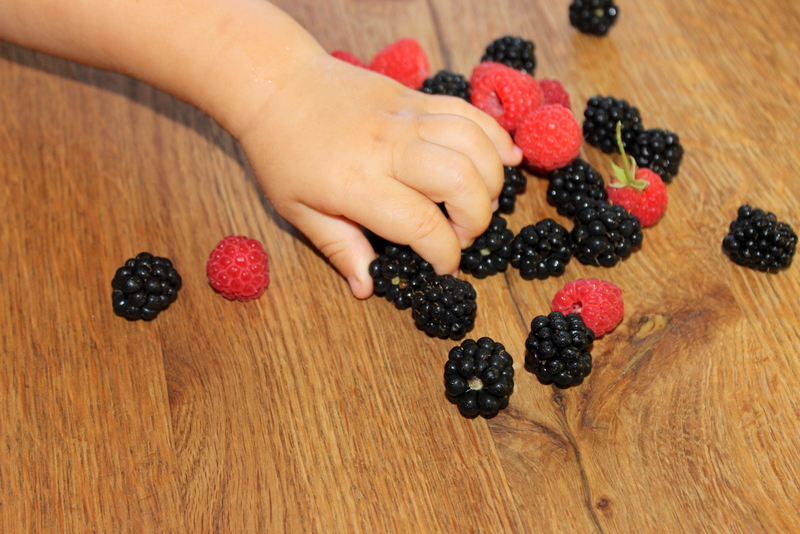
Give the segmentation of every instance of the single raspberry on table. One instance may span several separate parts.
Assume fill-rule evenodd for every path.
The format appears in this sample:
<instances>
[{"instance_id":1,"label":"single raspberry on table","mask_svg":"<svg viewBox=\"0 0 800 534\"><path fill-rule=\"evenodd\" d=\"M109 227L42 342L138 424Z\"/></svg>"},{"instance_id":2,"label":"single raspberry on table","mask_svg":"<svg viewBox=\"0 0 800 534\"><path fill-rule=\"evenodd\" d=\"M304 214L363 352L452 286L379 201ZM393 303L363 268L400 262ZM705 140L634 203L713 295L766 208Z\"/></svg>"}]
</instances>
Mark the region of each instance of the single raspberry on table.
<instances>
[{"instance_id":1,"label":"single raspberry on table","mask_svg":"<svg viewBox=\"0 0 800 534\"><path fill-rule=\"evenodd\" d=\"M552 79L542 79L538 81L544 96L544 104L559 104L568 109L571 109L570 98L563 86L558 80Z\"/></svg>"},{"instance_id":2,"label":"single raspberry on table","mask_svg":"<svg viewBox=\"0 0 800 534\"><path fill-rule=\"evenodd\" d=\"M608 200L612 203L623 206L632 214L638 217L643 227L652 226L660 220L666 208L668 199L666 186L658 173L646 168L637 168L635 159L626 153L621 139L621 123L617 122L617 129L618 146L622 157L623 166L621 167L612 162L612 166L615 176L609 183L607 189Z\"/></svg>"},{"instance_id":3,"label":"single raspberry on table","mask_svg":"<svg viewBox=\"0 0 800 534\"><path fill-rule=\"evenodd\" d=\"M570 110L558 104L551 104L542 106L528 113L520 123L514 137L515 144L522 149L526 162L536 173L546 173L565 166L575 159L579 154L583 138L582 130L580 125Z\"/></svg>"},{"instance_id":4,"label":"single raspberry on table","mask_svg":"<svg viewBox=\"0 0 800 534\"><path fill-rule=\"evenodd\" d=\"M599 337L612 330L620 323L624 315L624 302L622 298L622 290L613 283L593 278L576 280L567 284L556 293L552 301L552 310L565 314L576 313L582 317L586 326L594 332L595 337Z\"/></svg>"},{"instance_id":5,"label":"single raspberry on table","mask_svg":"<svg viewBox=\"0 0 800 534\"><path fill-rule=\"evenodd\" d=\"M403 38L385 47L373 58L367 67L371 70L387 76L413 89L420 89L430 74L430 67L427 55L419 42L412 38Z\"/></svg>"},{"instance_id":6,"label":"single raspberry on table","mask_svg":"<svg viewBox=\"0 0 800 534\"><path fill-rule=\"evenodd\" d=\"M539 107L543 101L543 95L538 82L530 75L499 63L491 62L483 62L474 68L470 78L471 92L471 98L473 105L495 118L504 129L512 133L516 130L521 120L533 110Z\"/></svg>"},{"instance_id":7,"label":"single raspberry on table","mask_svg":"<svg viewBox=\"0 0 800 534\"><path fill-rule=\"evenodd\" d=\"M245 236L231 235L220 241L210 255L207 264L207 276L212 287L226 298L233 300L247 301L260 297L264 292L270 281L267 256L262 245L259 241Z\"/></svg>"},{"instance_id":8,"label":"single raspberry on table","mask_svg":"<svg viewBox=\"0 0 800 534\"><path fill-rule=\"evenodd\" d=\"M335 50L330 54L336 58L351 64L360 67L365 68L367 67L358 57L351 53L343 50Z\"/></svg>"}]
</instances>

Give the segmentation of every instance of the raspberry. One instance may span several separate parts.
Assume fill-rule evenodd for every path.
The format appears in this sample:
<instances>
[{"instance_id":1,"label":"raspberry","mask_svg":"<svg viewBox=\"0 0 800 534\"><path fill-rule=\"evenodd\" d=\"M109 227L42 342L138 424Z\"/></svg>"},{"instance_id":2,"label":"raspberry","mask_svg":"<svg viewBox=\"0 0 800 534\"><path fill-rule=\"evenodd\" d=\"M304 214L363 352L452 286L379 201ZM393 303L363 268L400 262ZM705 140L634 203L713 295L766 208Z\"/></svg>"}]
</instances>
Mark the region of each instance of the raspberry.
<instances>
[{"instance_id":1,"label":"raspberry","mask_svg":"<svg viewBox=\"0 0 800 534\"><path fill-rule=\"evenodd\" d=\"M574 0L569 7L569 17L571 25L583 33L592 35L601 36L606 35L613 24L614 24L619 13L619 9L613 2L613 0Z\"/></svg>"},{"instance_id":2,"label":"raspberry","mask_svg":"<svg viewBox=\"0 0 800 534\"><path fill-rule=\"evenodd\" d=\"M541 79L539 82L541 88L544 96L544 104L559 104L570 110L571 108L569 95L559 81L554 79Z\"/></svg>"},{"instance_id":3,"label":"raspberry","mask_svg":"<svg viewBox=\"0 0 800 534\"><path fill-rule=\"evenodd\" d=\"M550 173L548 177L549 183L547 193L548 203L556 207L559 214L566 216L573 220L583 206L582 201L587 198L597 200L607 200L607 192L602 175L587 162L582 159L577 158L567 165Z\"/></svg>"},{"instance_id":4,"label":"raspberry","mask_svg":"<svg viewBox=\"0 0 800 534\"><path fill-rule=\"evenodd\" d=\"M502 216L495 214L487 230L473 242L471 246L462 251L460 267L465 273L469 273L478 278L483 278L506 270L511 256L511 243L514 238L513 232L507 228L507 222Z\"/></svg>"},{"instance_id":5,"label":"raspberry","mask_svg":"<svg viewBox=\"0 0 800 534\"><path fill-rule=\"evenodd\" d=\"M182 280L169 259L155 256L147 252L142 252L135 257L127 260L124 266L117 269L111 285L114 290L112 294L112 302L115 313L129 320L152 320L163 310L167 308L177 297L178 292L182 285Z\"/></svg>"},{"instance_id":6,"label":"raspberry","mask_svg":"<svg viewBox=\"0 0 800 534\"><path fill-rule=\"evenodd\" d=\"M498 211L505 214L510 214L514 212L515 208L515 203L517 195L523 193L527 185L527 178L520 167L504 166L504 184L499 199L499 204Z\"/></svg>"},{"instance_id":7,"label":"raspberry","mask_svg":"<svg viewBox=\"0 0 800 534\"><path fill-rule=\"evenodd\" d=\"M247 301L260 297L264 292L270 281L268 269L267 255L259 241L243 236L231 235L220 241L210 255L207 264L206 272L211 286L226 298L232 300Z\"/></svg>"},{"instance_id":8,"label":"raspberry","mask_svg":"<svg viewBox=\"0 0 800 534\"><path fill-rule=\"evenodd\" d=\"M535 71L536 64L535 53L535 46L533 42L516 36L507 35L497 39L487 46L484 54L481 59L481 62L494 62L502 64L533 76Z\"/></svg>"},{"instance_id":9,"label":"raspberry","mask_svg":"<svg viewBox=\"0 0 800 534\"><path fill-rule=\"evenodd\" d=\"M658 174L649 169L636 167L636 162L633 157L626 154L621 139L621 123L617 123L618 146L622 156L623 168L611 162L616 179L611 181L607 190L608 198L611 203L623 206L632 214L639 218L642 226L646 227L654 225L662 217L667 205L667 191L664 183Z\"/></svg>"},{"instance_id":10,"label":"raspberry","mask_svg":"<svg viewBox=\"0 0 800 534\"><path fill-rule=\"evenodd\" d=\"M540 106L543 101L543 95L538 83L532 76L498 63L492 62L483 62L474 68L470 79L472 103L480 109L495 118L504 129L512 133L516 130L521 120L532 110Z\"/></svg>"},{"instance_id":11,"label":"raspberry","mask_svg":"<svg viewBox=\"0 0 800 534\"><path fill-rule=\"evenodd\" d=\"M582 133L580 125L570 110L558 104L552 104L539 107L530 112L521 122L514 137L515 144L521 148L527 162L535 172L544 173L563 167L576 158L579 154L582 141Z\"/></svg>"},{"instance_id":12,"label":"raspberry","mask_svg":"<svg viewBox=\"0 0 800 534\"><path fill-rule=\"evenodd\" d=\"M366 66L358 57L351 53L343 50L335 50L330 54L336 58L351 64L359 67L366 68Z\"/></svg>"},{"instance_id":13,"label":"raspberry","mask_svg":"<svg viewBox=\"0 0 800 534\"><path fill-rule=\"evenodd\" d=\"M444 368L445 389L449 399L456 404L463 415L470 417L480 414L486 417L494 415L507 406L514 387L514 376L513 359L502 344L484 336L477 341L470 339L463 341L460 346L453 347L449 352L449 356Z\"/></svg>"},{"instance_id":14,"label":"raspberry","mask_svg":"<svg viewBox=\"0 0 800 534\"><path fill-rule=\"evenodd\" d=\"M393 244L386 244L384 253L370 263L369 272L373 280L375 293L386 297L390 302L394 303L397 309L410 309L416 280L420 276L433 273L433 267L413 251L410 247Z\"/></svg>"},{"instance_id":15,"label":"raspberry","mask_svg":"<svg viewBox=\"0 0 800 534\"><path fill-rule=\"evenodd\" d=\"M763 272L777 272L790 266L794 256L798 240L798 236L789 224L778 221L776 215L746 204L739 207L737 219L731 222L728 235L723 239L722 245L723 249L729 256L731 260L740 265Z\"/></svg>"},{"instance_id":16,"label":"raspberry","mask_svg":"<svg viewBox=\"0 0 800 534\"><path fill-rule=\"evenodd\" d=\"M446 70L441 70L434 76L426 79L423 83L421 91L427 94L457 96L468 102L471 102L471 95L470 82L463 75L450 72Z\"/></svg>"},{"instance_id":17,"label":"raspberry","mask_svg":"<svg viewBox=\"0 0 800 534\"><path fill-rule=\"evenodd\" d=\"M593 331L595 337L599 337L612 330L621 322L624 314L624 303L622 297L622 289L610 282L592 278L588 279L579 279L567 284L556 293L552 301L552 310L561 312L565 314L576 313L580 315L584 321L585 325Z\"/></svg>"},{"instance_id":18,"label":"raspberry","mask_svg":"<svg viewBox=\"0 0 800 534\"><path fill-rule=\"evenodd\" d=\"M566 315L556 310L547 315L537 316L531 323L531 329L526 341L526 366L535 373L540 382L547 384L554 383L561 388L580 384L590 373L592 368L592 358L590 353L595 337L593 331L587 327L580 315L573 313Z\"/></svg>"},{"instance_id":19,"label":"raspberry","mask_svg":"<svg viewBox=\"0 0 800 534\"><path fill-rule=\"evenodd\" d=\"M373 58L368 67L369 69L389 77L413 89L421 88L425 79L429 77L429 60L424 50L416 40L411 38L404 38L385 47Z\"/></svg>"}]
</instances>

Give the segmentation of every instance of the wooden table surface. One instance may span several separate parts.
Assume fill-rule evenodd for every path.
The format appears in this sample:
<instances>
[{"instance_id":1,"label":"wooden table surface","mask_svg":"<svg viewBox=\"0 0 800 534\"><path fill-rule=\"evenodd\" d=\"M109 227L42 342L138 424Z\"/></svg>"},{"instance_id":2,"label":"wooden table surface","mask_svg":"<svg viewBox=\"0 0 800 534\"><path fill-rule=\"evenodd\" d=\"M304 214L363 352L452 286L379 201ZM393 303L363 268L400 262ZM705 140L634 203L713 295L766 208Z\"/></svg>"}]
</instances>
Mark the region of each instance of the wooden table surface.
<instances>
[{"instance_id":1,"label":"wooden table surface","mask_svg":"<svg viewBox=\"0 0 800 534\"><path fill-rule=\"evenodd\" d=\"M686 151L663 221L646 231L643 248L614 269L594 268L571 262L562 278L526 282L514 271L474 282L480 309L472 337L489 336L504 343L515 359L516 387L508 408L492 419L464 419L444 397L441 369L453 342L429 338L414 328L412 317L379 298L357 301L332 267L271 209L252 177L238 143L203 113L141 82L2 43L0 47L0 407L0 532L47 532L344 532L581 532L757 533L800 532L800 334L800 264L773 276L735 266L721 251L721 241L740 204L752 203L800 229L800 105L800 6L787 0L742 3L707 0L621 2L621 17L606 39L584 36L569 26L566 0L278 1L330 49L346 49L367 60L386 44L407 35L421 41L434 68L469 73L489 41L508 33L536 41L538 76L561 79L580 118L588 98L596 93L628 99L640 109L646 126L677 131ZM601 277L623 288L627 314L618 329L594 343L595 369L580 387L563 390L541 384L523 366L525 340L532 317L548 312L551 296L566 282L583 277ZM185 282L178 300L153 322L128 322L112 314L110 279L124 260L144 250L173 259ZM273 281L263 298L249 303L229 302L211 290L204 276L205 259L219 239L233 233L249 235L267 244ZM514 231L548 216L566 222L545 201L546 181L533 177L508 222ZM581 153L608 177L608 157L587 145Z\"/></svg>"}]
</instances>

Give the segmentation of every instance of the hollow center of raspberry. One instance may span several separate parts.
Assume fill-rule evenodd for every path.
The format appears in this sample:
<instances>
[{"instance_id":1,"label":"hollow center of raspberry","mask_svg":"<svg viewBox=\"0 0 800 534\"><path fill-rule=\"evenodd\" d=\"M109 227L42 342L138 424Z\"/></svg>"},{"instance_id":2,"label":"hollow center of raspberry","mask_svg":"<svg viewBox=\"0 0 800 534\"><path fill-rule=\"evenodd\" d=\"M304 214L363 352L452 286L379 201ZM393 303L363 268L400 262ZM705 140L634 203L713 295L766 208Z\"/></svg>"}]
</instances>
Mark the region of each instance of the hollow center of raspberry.
<instances>
[{"instance_id":1,"label":"hollow center of raspberry","mask_svg":"<svg viewBox=\"0 0 800 534\"><path fill-rule=\"evenodd\" d=\"M470 391L471 390L481 390L483 387L483 383L480 378L476 377L472 377L468 382Z\"/></svg>"},{"instance_id":2,"label":"hollow center of raspberry","mask_svg":"<svg viewBox=\"0 0 800 534\"><path fill-rule=\"evenodd\" d=\"M580 314L581 310L582 310L583 306L581 301L577 301L572 304L569 313L575 313Z\"/></svg>"}]
</instances>

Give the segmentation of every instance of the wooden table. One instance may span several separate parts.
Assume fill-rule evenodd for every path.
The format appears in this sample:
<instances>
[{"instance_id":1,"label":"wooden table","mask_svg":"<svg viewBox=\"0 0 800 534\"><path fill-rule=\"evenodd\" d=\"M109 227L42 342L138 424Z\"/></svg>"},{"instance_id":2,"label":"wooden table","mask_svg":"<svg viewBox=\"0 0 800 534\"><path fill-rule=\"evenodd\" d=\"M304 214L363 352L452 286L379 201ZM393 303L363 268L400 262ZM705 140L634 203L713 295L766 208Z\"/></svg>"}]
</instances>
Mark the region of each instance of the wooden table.
<instances>
[{"instance_id":1,"label":"wooden table","mask_svg":"<svg viewBox=\"0 0 800 534\"><path fill-rule=\"evenodd\" d=\"M800 361L800 264L774 276L735 266L721 251L721 241L740 204L749 203L772 211L800 231L800 105L800 7L789 0L764 0L741 5L717 0L622 2L620 20L606 39L583 36L568 25L567 0L531 2L516 0L278 1L330 49L346 49L366 59L400 37L416 37L428 51L433 68L469 73L488 42L507 33L536 41L539 76L561 79L580 118L588 98L596 93L626 98L640 109L646 126L677 131L686 151L680 174L669 187L669 209L660 224L646 230L644 248L611 270L570 263L563 278L525 282L516 271L473 282L479 293L479 313L473 337L490 336L504 343L516 360L516 388L508 408L494 419L464 419L445 398L441 373L452 342L429 338L414 328L412 317L380 298L356 301L338 274L293 229L279 219L260 192L237 143L203 113L140 82L0 43L0 349L0 528L1 532L346 532L608 532L800 532ZM627 313L621 326L594 344L595 369L581 387L564 390L542 385L522 365L530 319L549 310L549 300L565 282L586 277L601 277L623 288ZM152 322L128 322L112 314L110 279L125 259L145 250L172 258L185 280L178 302ZM264 298L248 303L228 302L209 288L204 272L206 258L218 240L232 232L259 238L269 250L273 280ZM514 231L548 216L566 222L545 201L546 181L533 177L508 222ZM587 145L581 154L608 177L608 157Z\"/></svg>"}]
</instances>

